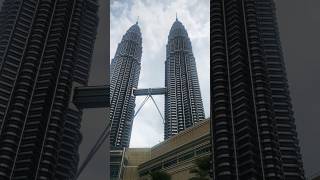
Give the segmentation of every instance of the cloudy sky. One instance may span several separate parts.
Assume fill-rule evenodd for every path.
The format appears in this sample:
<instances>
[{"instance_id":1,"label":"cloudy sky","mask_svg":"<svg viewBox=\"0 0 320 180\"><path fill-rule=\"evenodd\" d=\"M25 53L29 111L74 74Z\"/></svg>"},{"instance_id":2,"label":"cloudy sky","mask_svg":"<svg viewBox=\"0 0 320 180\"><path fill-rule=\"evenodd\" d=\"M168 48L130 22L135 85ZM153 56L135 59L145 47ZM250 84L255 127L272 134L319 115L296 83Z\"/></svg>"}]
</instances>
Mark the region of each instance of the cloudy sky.
<instances>
[{"instance_id":1,"label":"cloudy sky","mask_svg":"<svg viewBox=\"0 0 320 180\"><path fill-rule=\"evenodd\" d=\"M110 28L110 58L113 58L118 44L120 42L123 35L131 25L135 23L139 17L139 25L141 29L143 42L142 43L143 49L141 74L140 72L139 88L164 87L164 65L166 52L165 48L170 28L175 20L177 12L179 20L183 23L187 30L192 43L194 56L196 60L201 91L204 104L206 117L209 116L210 88L209 78L209 39L210 35L209 6L209 0L191 0L193 1L179 0L174 1L170 0L116 0L111 1ZM134 120L132 133L130 147L150 147L162 141L164 136L162 120L151 100L149 100L144 106ZM163 113L164 105L164 96L155 96L155 100ZM136 101L137 109L145 97L138 97Z\"/></svg>"}]
</instances>

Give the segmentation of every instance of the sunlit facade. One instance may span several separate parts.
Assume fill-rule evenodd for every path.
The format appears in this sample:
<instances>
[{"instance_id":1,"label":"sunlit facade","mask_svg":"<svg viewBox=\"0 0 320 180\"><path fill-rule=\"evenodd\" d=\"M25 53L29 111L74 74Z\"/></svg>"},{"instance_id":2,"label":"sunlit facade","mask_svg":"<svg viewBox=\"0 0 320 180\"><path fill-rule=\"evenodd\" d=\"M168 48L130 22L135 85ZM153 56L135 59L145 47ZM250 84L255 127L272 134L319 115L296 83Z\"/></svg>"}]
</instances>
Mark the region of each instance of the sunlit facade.
<instances>
[{"instance_id":1,"label":"sunlit facade","mask_svg":"<svg viewBox=\"0 0 320 180\"><path fill-rule=\"evenodd\" d=\"M165 86L167 90L165 96L165 133L164 137L166 139L178 133L204 119L204 110L201 95L195 59L192 50L192 46L186 30L182 23L177 18L171 28L168 38L165 66Z\"/></svg>"}]
</instances>

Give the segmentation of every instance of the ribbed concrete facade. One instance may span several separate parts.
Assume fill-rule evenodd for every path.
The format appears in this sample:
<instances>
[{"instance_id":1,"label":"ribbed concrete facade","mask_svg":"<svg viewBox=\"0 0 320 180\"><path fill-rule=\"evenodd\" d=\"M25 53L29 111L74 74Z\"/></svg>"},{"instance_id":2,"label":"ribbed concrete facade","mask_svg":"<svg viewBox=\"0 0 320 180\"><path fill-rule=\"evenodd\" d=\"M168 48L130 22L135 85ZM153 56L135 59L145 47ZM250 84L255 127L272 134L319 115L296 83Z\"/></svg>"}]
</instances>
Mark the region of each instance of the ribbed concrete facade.
<instances>
[{"instance_id":1,"label":"ribbed concrete facade","mask_svg":"<svg viewBox=\"0 0 320 180\"><path fill-rule=\"evenodd\" d=\"M160 143L152 147L149 158L144 162L139 164L138 168L138 172L141 177L139 179L148 179L150 172L160 171L164 171L170 175L172 180L188 180L192 178L195 178L195 174L190 173L191 169L195 169L195 160L200 158L207 157L211 157L211 151L210 120L206 119L189 128L188 128L176 135L171 137ZM126 167L125 171L130 169Z\"/></svg>"},{"instance_id":2,"label":"ribbed concrete facade","mask_svg":"<svg viewBox=\"0 0 320 180\"><path fill-rule=\"evenodd\" d=\"M211 95L213 147L215 180L245 180L251 179L262 180L301 180L305 179L297 135L288 87L284 62L280 43L275 11L275 5L273 0L211 0Z\"/></svg>"},{"instance_id":3,"label":"ribbed concrete facade","mask_svg":"<svg viewBox=\"0 0 320 180\"><path fill-rule=\"evenodd\" d=\"M81 139L80 128L81 112L70 102L73 85L87 85L88 75L96 32L97 22L97 4L95 0L5 0L0 15L0 150L0 179L74 179L79 158L78 149Z\"/></svg>"},{"instance_id":4,"label":"ribbed concrete facade","mask_svg":"<svg viewBox=\"0 0 320 180\"><path fill-rule=\"evenodd\" d=\"M111 63L111 72L110 95L110 119L111 123L110 142L112 147L120 148L129 146L134 113L135 103L135 97L132 93L134 88L137 88L141 66L142 46L142 39L140 29L137 23L132 26L129 29L123 37L117 48L116 53Z\"/></svg>"},{"instance_id":5,"label":"ribbed concrete facade","mask_svg":"<svg viewBox=\"0 0 320 180\"><path fill-rule=\"evenodd\" d=\"M167 90L165 97L165 139L170 137L204 119L204 112L200 89L197 72L195 59L193 55L191 43L186 30L182 23L177 18L171 28L168 38L165 66L165 86Z\"/></svg>"}]
</instances>

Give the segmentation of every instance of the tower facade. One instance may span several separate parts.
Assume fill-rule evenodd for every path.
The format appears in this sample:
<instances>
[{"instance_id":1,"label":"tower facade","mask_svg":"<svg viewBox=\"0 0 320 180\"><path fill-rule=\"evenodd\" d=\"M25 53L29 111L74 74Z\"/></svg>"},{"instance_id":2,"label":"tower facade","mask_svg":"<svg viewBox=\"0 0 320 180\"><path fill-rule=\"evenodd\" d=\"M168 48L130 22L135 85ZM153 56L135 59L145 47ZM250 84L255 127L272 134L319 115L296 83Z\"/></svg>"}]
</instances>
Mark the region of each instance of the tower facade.
<instances>
[{"instance_id":1,"label":"tower facade","mask_svg":"<svg viewBox=\"0 0 320 180\"><path fill-rule=\"evenodd\" d=\"M0 179L74 179L79 158L78 149L81 139L80 128L81 112L71 102L71 94L74 86L87 84L90 64L98 21L97 14L98 7L95 0L5 0L0 13L0 144Z\"/></svg>"},{"instance_id":2,"label":"tower facade","mask_svg":"<svg viewBox=\"0 0 320 180\"><path fill-rule=\"evenodd\" d=\"M249 179L266 180L272 179L291 180L300 180L305 179L297 135L289 93L284 62L280 42L274 4L273 0L235 0L231 1L219 0L212 0L211 5L211 103L214 166L214 175L216 179L245 180Z\"/></svg>"},{"instance_id":3,"label":"tower facade","mask_svg":"<svg viewBox=\"0 0 320 180\"><path fill-rule=\"evenodd\" d=\"M137 88L141 66L142 46L142 39L140 29L137 23L132 26L128 30L123 37L117 48L116 53L111 63L111 72L110 95L110 119L111 123L110 142L112 147L116 147L121 148L129 146L130 139L133 120L134 115L135 101L135 96L132 95L133 89Z\"/></svg>"},{"instance_id":4,"label":"tower facade","mask_svg":"<svg viewBox=\"0 0 320 180\"><path fill-rule=\"evenodd\" d=\"M203 119L204 119L204 112L198 79L195 59L193 55L191 43L186 30L182 23L177 18L171 28L168 38L165 66L165 86L167 90L165 97L165 139L166 139L193 125Z\"/></svg>"}]
</instances>

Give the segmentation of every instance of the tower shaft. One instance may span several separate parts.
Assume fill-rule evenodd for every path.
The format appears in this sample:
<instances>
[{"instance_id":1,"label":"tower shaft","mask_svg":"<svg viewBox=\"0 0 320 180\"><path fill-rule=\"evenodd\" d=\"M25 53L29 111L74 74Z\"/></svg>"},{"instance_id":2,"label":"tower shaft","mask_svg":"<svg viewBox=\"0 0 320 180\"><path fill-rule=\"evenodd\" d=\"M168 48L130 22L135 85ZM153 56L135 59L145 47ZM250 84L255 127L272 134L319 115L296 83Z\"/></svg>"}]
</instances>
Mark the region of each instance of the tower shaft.
<instances>
[{"instance_id":1,"label":"tower shaft","mask_svg":"<svg viewBox=\"0 0 320 180\"><path fill-rule=\"evenodd\" d=\"M167 90L165 97L165 139L166 139L193 125L203 119L204 119L204 113L200 90L195 59L193 55L191 43L186 30L180 21L176 20L172 27L168 38L166 62L165 63L165 86Z\"/></svg>"},{"instance_id":2,"label":"tower shaft","mask_svg":"<svg viewBox=\"0 0 320 180\"><path fill-rule=\"evenodd\" d=\"M294 121L292 108L280 43L273 0L237 0L233 1L219 0L213 0L211 4L211 21L212 25L211 44L211 93L212 125L214 164L215 179L245 180L250 179L268 180L279 179L304 179L304 174Z\"/></svg>"},{"instance_id":3,"label":"tower shaft","mask_svg":"<svg viewBox=\"0 0 320 180\"><path fill-rule=\"evenodd\" d=\"M0 179L74 179L79 158L78 149L81 139L80 128L81 112L70 102L72 89L76 85L87 85L88 75L96 32L97 22L97 4L95 0L5 0L0 15L0 126Z\"/></svg>"},{"instance_id":4,"label":"tower shaft","mask_svg":"<svg viewBox=\"0 0 320 180\"><path fill-rule=\"evenodd\" d=\"M116 147L121 148L129 146L130 139L135 105L135 97L132 90L137 88L141 66L142 44L142 40L140 30L137 23L126 32L118 46L115 56L112 60L111 65L111 74L110 97L110 115L111 125L110 142L112 147Z\"/></svg>"}]
</instances>

